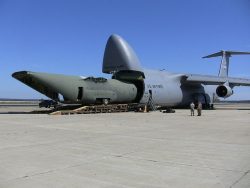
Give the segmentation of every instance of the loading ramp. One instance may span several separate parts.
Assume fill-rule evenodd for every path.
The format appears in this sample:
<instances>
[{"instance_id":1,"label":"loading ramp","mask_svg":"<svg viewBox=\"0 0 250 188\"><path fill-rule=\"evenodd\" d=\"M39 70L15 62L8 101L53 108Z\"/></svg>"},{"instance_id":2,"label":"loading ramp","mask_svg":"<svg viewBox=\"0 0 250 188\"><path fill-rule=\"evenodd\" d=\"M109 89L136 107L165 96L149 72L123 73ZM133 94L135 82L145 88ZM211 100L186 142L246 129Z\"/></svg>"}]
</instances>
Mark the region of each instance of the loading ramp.
<instances>
[{"instance_id":1,"label":"loading ramp","mask_svg":"<svg viewBox=\"0 0 250 188\"><path fill-rule=\"evenodd\" d=\"M74 109L66 110L57 110L55 111L50 113L50 115L65 115L82 114L88 114L105 113L116 113L123 112L134 111L138 108L139 104L135 103L131 104L118 104L102 105L84 106L79 107Z\"/></svg>"}]
</instances>

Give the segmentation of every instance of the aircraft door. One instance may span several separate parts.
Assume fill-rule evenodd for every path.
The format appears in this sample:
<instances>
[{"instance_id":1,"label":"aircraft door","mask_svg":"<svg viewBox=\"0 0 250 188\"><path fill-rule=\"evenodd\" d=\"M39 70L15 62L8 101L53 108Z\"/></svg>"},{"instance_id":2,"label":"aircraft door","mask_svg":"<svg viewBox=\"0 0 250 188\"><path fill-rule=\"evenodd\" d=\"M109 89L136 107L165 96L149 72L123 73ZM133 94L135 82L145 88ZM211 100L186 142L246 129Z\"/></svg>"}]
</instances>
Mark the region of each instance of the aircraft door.
<instances>
[{"instance_id":1,"label":"aircraft door","mask_svg":"<svg viewBox=\"0 0 250 188\"><path fill-rule=\"evenodd\" d=\"M81 101L83 96L83 87L78 87L78 92L77 101Z\"/></svg>"},{"instance_id":2,"label":"aircraft door","mask_svg":"<svg viewBox=\"0 0 250 188\"><path fill-rule=\"evenodd\" d=\"M152 96L153 98L152 94L152 90L149 90L149 101L152 100Z\"/></svg>"},{"instance_id":3,"label":"aircraft door","mask_svg":"<svg viewBox=\"0 0 250 188\"><path fill-rule=\"evenodd\" d=\"M150 97L149 90L145 90L145 91L141 100L140 103L147 103L149 100L149 95Z\"/></svg>"}]
</instances>

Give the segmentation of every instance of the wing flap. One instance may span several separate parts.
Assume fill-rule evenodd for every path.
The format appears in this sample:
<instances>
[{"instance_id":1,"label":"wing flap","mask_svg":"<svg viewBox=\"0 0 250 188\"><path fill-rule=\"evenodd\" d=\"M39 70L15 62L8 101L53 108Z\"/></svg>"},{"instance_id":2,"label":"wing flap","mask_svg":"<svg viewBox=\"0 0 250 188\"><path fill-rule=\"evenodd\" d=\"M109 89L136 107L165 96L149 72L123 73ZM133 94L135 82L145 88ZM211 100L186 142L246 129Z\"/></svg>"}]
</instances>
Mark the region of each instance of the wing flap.
<instances>
[{"instance_id":1,"label":"wing flap","mask_svg":"<svg viewBox=\"0 0 250 188\"><path fill-rule=\"evenodd\" d=\"M241 78L227 77L222 77L206 75L191 74L187 74L186 76L185 74L185 82L190 83L201 83L207 85L218 85L226 83L224 82L229 82L230 85L235 86L250 86L250 79Z\"/></svg>"}]
</instances>

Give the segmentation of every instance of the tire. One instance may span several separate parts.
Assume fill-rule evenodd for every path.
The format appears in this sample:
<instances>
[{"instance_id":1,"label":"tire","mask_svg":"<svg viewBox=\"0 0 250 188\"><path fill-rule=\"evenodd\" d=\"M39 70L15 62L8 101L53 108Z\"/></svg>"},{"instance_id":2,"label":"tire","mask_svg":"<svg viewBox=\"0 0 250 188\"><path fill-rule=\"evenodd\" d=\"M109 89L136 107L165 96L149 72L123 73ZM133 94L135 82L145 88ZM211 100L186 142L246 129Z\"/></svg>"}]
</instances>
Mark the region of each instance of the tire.
<instances>
[{"instance_id":1,"label":"tire","mask_svg":"<svg viewBox=\"0 0 250 188\"><path fill-rule=\"evenodd\" d=\"M103 99L102 101L104 105L108 105L109 104L109 100L107 99Z\"/></svg>"}]
</instances>

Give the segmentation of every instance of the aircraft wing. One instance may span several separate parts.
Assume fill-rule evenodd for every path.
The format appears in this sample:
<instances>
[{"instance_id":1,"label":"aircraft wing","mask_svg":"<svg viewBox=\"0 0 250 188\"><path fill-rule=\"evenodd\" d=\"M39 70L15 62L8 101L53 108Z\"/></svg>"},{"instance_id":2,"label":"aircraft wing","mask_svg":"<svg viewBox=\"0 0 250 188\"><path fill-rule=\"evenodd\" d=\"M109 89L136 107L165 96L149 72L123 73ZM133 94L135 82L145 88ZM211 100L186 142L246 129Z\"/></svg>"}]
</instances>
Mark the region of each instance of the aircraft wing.
<instances>
[{"instance_id":1,"label":"aircraft wing","mask_svg":"<svg viewBox=\"0 0 250 188\"><path fill-rule=\"evenodd\" d=\"M237 86L250 86L250 79L241 78L227 77L222 77L206 75L191 74L188 74L184 75L184 80L182 80L186 83L199 83L207 85L220 85L226 83L224 82L228 82L232 87Z\"/></svg>"}]
</instances>

